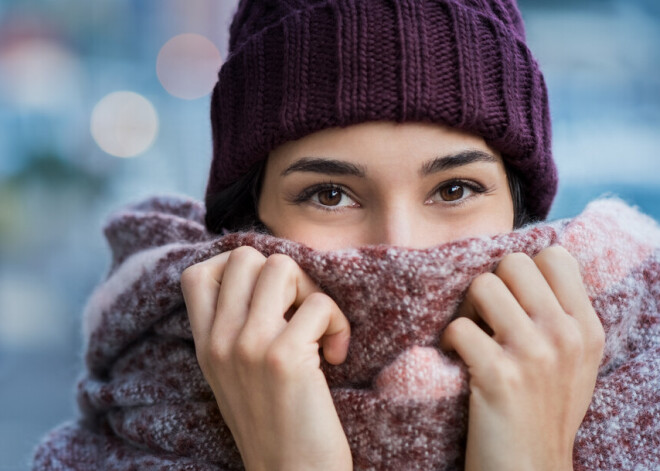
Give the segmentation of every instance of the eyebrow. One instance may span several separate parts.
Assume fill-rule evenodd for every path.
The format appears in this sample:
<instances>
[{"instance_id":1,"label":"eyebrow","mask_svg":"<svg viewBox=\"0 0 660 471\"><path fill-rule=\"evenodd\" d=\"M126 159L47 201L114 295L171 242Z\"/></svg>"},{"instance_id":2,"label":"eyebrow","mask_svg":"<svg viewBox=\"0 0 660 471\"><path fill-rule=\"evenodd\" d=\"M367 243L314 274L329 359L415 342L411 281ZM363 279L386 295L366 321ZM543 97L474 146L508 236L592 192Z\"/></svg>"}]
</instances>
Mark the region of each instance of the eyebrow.
<instances>
[{"instance_id":1,"label":"eyebrow","mask_svg":"<svg viewBox=\"0 0 660 471\"><path fill-rule=\"evenodd\" d=\"M340 160L317 157L303 157L290 165L286 169L281 172L281 176L285 176L294 172L305 172L320 173L332 175L353 176L364 178L367 172L365 167ZM437 157L424 163L418 172L421 177L477 162L486 162L495 163L499 160L492 154L484 151L476 150L465 150L460 152Z\"/></svg>"}]
</instances>

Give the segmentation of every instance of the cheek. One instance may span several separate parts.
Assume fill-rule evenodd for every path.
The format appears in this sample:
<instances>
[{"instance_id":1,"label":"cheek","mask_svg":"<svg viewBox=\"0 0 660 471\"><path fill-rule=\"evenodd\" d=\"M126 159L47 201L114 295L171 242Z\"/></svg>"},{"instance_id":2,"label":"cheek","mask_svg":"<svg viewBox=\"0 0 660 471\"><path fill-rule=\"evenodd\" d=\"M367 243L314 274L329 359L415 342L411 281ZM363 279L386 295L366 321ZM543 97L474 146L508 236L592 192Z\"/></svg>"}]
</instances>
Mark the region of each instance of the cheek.
<instances>
[{"instance_id":1,"label":"cheek","mask_svg":"<svg viewBox=\"0 0 660 471\"><path fill-rule=\"evenodd\" d=\"M513 221L514 217L513 206L510 199L502 198L497 201L492 201L493 204L486 205L478 211L471 213L461 226L461 233L459 237L487 236L510 232L513 230Z\"/></svg>"},{"instance_id":2,"label":"cheek","mask_svg":"<svg viewBox=\"0 0 660 471\"><path fill-rule=\"evenodd\" d=\"M436 243L445 243L464 238L472 237L489 236L511 232L513 228L514 213L512 200L509 194L494 194L486 197L478 204L464 211L460 211L449 217L436 221Z\"/></svg>"},{"instance_id":3,"label":"cheek","mask_svg":"<svg viewBox=\"0 0 660 471\"><path fill-rule=\"evenodd\" d=\"M273 208L276 204L272 203L264 205L264 209L269 208L268 214L262 214L262 219L269 227L275 236L299 242L317 250L336 250L348 247L356 247L374 243L390 243L384 237L382 227L366 216L366 220L348 222L345 218L339 218L333 222L327 220L323 223L313 221L287 208ZM422 211L405 224L414 228L410 239L403 244L419 248L440 244L467 237L486 236L509 232L513 229L513 208L510 195L501 195L487 197L482 205L466 212L440 218L430 217Z\"/></svg>"},{"instance_id":4,"label":"cheek","mask_svg":"<svg viewBox=\"0 0 660 471\"><path fill-rule=\"evenodd\" d=\"M349 224L341 220L333 224L326 221L325 224L316 223L309 218L285 207L278 207L277 203L272 201L264 203L260 211L260 218L270 230L274 236L294 241L308 246L317 250L329 250L340 249L356 243L354 232Z\"/></svg>"},{"instance_id":5,"label":"cheek","mask_svg":"<svg viewBox=\"0 0 660 471\"><path fill-rule=\"evenodd\" d=\"M347 226L340 227L311 225L303 223L292 223L287 226L280 235L276 234L279 237L285 238L308 246L316 250L337 250L352 246L359 246L362 238Z\"/></svg>"}]
</instances>

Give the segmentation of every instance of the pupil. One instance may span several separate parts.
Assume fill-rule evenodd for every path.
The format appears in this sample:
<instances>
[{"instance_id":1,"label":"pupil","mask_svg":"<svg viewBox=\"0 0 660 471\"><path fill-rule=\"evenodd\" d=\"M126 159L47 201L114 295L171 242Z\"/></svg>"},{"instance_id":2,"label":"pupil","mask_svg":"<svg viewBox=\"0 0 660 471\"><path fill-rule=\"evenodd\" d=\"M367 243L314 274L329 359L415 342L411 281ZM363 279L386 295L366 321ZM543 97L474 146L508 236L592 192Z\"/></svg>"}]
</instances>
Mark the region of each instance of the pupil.
<instances>
[{"instance_id":1,"label":"pupil","mask_svg":"<svg viewBox=\"0 0 660 471\"><path fill-rule=\"evenodd\" d=\"M450 201L453 201L459 199L463 196L464 191L462 185L452 185L443 189L443 199Z\"/></svg>"},{"instance_id":2,"label":"pupil","mask_svg":"<svg viewBox=\"0 0 660 471\"><path fill-rule=\"evenodd\" d=\"M341 194L337 189L324 190L326 191L321 192L321 197L319 198L322 204L327 205L335 205L339 202ZM328 198L325 198L324 195L332 195Z\"/></svg>"}]
</instances>

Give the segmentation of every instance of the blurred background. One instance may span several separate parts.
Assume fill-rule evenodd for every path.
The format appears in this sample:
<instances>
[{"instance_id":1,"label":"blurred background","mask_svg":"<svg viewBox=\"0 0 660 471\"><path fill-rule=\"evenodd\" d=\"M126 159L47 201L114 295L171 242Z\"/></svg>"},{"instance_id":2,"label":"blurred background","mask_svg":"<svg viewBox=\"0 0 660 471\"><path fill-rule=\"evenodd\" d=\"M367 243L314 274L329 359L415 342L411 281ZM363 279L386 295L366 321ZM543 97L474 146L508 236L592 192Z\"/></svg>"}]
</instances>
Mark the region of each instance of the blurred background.
<instances>
[{"instance_id":1,"label":"blurred background","mask_svg":"<svg viewBox=\"0 0 660 471\"><path fill-rule=\"evenodd\" d=\"M115 208L154 193L179 193L202 200L211 154L209 95L227 51L228 28L238 0L0 0L0 470L27 470L32 447L50 429L75 415L73 387L81 366L80 318L85 301L108 267L109 256L101 230L104 218ZM660 220L660 71L660 2L653 0L520 0L530 45L545 74L550 93L555 157L560 170L560 189L550 218L565 218L579 213L588 201L609 191Z\"/></svg>"}]
</instances>

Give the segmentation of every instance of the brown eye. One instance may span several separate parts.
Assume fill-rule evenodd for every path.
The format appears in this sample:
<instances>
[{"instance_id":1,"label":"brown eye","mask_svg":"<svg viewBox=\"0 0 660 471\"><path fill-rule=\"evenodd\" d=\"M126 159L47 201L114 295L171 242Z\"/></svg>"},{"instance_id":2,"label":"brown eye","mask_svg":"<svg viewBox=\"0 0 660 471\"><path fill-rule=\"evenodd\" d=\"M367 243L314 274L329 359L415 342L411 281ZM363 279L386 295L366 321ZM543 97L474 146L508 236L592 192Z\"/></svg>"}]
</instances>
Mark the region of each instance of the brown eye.
<instances>
[{"instance_id":1,"label":"brown eye","mask_svg":"<svg viewBox=\"0 0 660 471\"><path fill-rule=\"evenodd\" d=\"M335 213L352 208L359 208L360 206L350 195L348 191L341 185L328 182L310 186L291 198L292 203L302 205L310 205L313 209L329 211Z\"/></svg>"},{"instance_id":2,"label":"brown eye","mask_svg":"<svg viewBox=\"0 0 660 471\"><path fill-rule=\"evenodd\" d=\"M443 187L439 190L440 195L444 201L454 201L458 200L463 197L464 189L463 185L458 184L454 183Z\"/></svg>"},{"instance_id":3,"label":"brown eye","mask_svg":"<svg viewBox=\"0 0 660 471\"><path fill-rule=\"evenodd\" d=\"M329 206L334 206L340 203L342 197L342 193L339 189L335 188L325 190L318 192L319 198L319 202L324 205Z\"/></svg>"}]
</instances>

